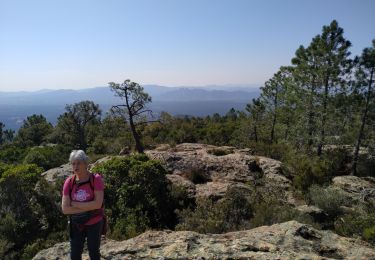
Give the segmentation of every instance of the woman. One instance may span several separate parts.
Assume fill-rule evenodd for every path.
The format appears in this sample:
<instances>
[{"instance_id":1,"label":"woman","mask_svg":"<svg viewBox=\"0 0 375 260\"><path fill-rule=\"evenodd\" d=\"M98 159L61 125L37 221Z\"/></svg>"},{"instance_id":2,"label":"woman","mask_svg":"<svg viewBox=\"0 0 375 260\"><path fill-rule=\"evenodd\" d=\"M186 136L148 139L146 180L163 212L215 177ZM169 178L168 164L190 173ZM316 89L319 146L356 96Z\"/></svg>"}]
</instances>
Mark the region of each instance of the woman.
<instances>
[{"instance_id":1,"label":"woman","mask_svg":"<svg viewBox=\"0 0 375 260\"><path fill-rule=\"evenodd\" d=\"M87 236L87 246L91 260L100 260L100 243L103 224L103 217L104 213L102 208L104 193L104 183L102 177L98 174L93 174L88 171L88 157L83 150L72 150L69 160L72 165L73 171L73 175L67 178L64 182L62 200L62 210L64 214L69 215L70 219L70 244L71 250L70 255L72 260L81 259L85 239Z\"/></svg>"}]
</instances>

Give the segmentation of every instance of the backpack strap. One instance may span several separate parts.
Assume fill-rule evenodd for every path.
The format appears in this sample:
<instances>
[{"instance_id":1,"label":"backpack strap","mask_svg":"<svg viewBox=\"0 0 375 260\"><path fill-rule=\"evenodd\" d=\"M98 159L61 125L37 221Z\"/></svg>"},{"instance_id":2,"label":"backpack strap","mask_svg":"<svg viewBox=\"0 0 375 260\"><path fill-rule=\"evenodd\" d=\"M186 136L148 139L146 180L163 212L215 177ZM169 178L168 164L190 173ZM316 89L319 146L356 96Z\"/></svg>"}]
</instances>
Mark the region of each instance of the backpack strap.
<instances>
[{"instance_id":1,"label":"backpack strap","mask_svg":"<svg viewBox=\"0 0 375 260\"><path fill-rule=\"evenodd\" d=\"M95 175L99 173L92 173L90 177L90 185L93 191L95 191L94 187L96 186L94 186L95 180ZM103 200L101 208L105 207L104 206L104 197ZM92 178L92 182L91 180Z\"/></svg>"},{"instance_id":2,"label":"backpack strap","mask_svg":"<svg viewBox=\"0 0 375 260\"><path fill-rule=\"evenodd\" d=\"M73 189L73 185L75 184L76 175L74 174L70 176L69 179L69 193L70 199L72 202L72 198L71 194Z\"/></svg>"},{"instance_id":3,"label":"backpack strap","mask_svg":"<svg viewBox=\"0 0 375 260\"><path fill-rule=\"evenodd\" d=\"M95 182L95 178L94 173L90 173L89 179L90 181L90 186L93 191L95 191L94 187L96 186L94 186Z\"/></svg>"}]
</instances>

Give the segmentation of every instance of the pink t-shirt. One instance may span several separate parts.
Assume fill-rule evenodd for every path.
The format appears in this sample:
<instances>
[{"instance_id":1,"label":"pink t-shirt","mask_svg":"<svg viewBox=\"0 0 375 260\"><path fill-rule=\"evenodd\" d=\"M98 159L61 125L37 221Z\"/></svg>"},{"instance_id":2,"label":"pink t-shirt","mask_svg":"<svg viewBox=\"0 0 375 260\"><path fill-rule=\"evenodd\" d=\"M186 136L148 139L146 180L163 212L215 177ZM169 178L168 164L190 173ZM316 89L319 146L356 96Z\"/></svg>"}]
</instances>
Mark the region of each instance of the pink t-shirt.
<instances>
[{"instance_id":1,"label":"pink t-shirt","mask_svg":"<svg viewBox=\"0 0 375 260\"><path fill-rule=\"evenodd\" d=\"M91 189L90 182L88 182L82 185L81 184L78 188L77 181L76 182L72 187L71 197L72 201L82 202L91 201L94 199L94 191ZM104 182L102 176L98 174L94 174L94 190L99 191L100 191L104 190ZM63 193L65 196L69 196L70 185L69 176L65 181L63 187ZM91 225L96 223L100 221L103 217L102 215L99 215L92 218L87 222L86 221L85 225Z\"/></svg>"}]
</instances>

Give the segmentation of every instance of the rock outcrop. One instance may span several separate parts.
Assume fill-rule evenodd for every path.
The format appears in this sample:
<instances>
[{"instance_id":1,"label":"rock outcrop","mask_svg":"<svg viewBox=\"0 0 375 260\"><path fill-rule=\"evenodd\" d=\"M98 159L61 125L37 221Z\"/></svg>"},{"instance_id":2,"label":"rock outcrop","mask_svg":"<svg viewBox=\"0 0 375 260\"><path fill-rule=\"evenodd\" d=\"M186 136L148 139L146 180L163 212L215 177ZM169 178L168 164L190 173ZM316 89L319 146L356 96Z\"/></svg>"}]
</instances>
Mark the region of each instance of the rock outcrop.
<instances>
[{"instance_id":1,"label":"rock outcrop","mask_svg":"<svg viewBox=\"0 0 375 260\"><path fill-rule=\"evenodd\" d=\"M253 152L249 149L240 149L230 146L219 146L197 143L182 143L173 147L167 144L160 144L154 149L144 151L152 159L156 159L161 161L168 173L167 178L173 185L185 187L187 193L190 198L204 197L209 197L213 199L219 199L223 197L228 189L234 187L238 189L250 190L256 187L258 191L268 194L271 192L276 193L279 200L294 207L298 210L319 219L323 218L324 214L318 209L307 205L301 198L297 199L292 192L292 184L290 176L286 176L282 170L282 162L265 157L253 155ZM356 202L362 203L366 203L370 202L375 204L375 178L369 177L343 176L339 176L332 179L332 186L343 191L349 197ZM71 165L68 163L49 170L42 174L46 180L52 183L58 180L63 180L71 174ZM89 166L91 167L103 163L115 157L129 156L129 154L118 156L107 156L102 158Z\"/></svg>"},{"instance_id":2,"label":"rock outcrop","mask_svg":"<svg viewBox=\"0 0 375 260\"><path fill-rule=\"evenodd\" d=\"M349 176L338 176L332 179L332 186L341 190L345 194L357 203L364 203L369 202L375 205L375 177L365 177Z\"/></svg>"},{"instance_id":3,"label":"rock outcrop","mask_svg":"<svg viewBox=\"0 0 375 260\"><path fill-rule=\"evenodd\" d=\"M189 196L193 198L200 197L209 197L215 199L219 199L224 196L227 190L231 187L250 190L251 186L262 183L263 188L277 193L279 198L284 201L295 206L297 204L291 191L291 180L284 176L281 167L281 162L276 160L260 156L254 156L250 149L239 149L229 146L218 146L195 143L183 143L172 147L167 144L160 145L154 149L144 151L150 158L160 160L168 172L167 177L169 181L175 185L185 187ZM53 183L59 180L65 180L72 172L71 165L68 163L49 170L41 174L48 181ZM123 157L121 156L107 156L90 165L91 167L107 161L114 157Z\"/></svg>"},{"instance_id":4,"label":"rock outcrop","mask_svg":"<svg viewBox=\"0 0 375 260\"><path fill-rule=\"evenodd\" d=\"M291 180L284 176L281 167L281 162L276 160L260 156L254 156L250 149L239 149L229 146L218 146L195 143L182 143L174 147L164 144L159 146L152 150L146 150L145 152L150 158L160 160L168 172L167 178L175 185L185 187L191 197L201 197L222 198L229 187L235 187L239 189L251 189L252 186L262 183L265 189L277 191L279 198L291 204L296 204L291 192ZM195 182L194 175L199 177Z\"/></svg>"},{"instance_id":5,"label":"rock outcrop","mask_svg":"<svg viewBox=\"0 0 375 260\"><path fill-rule=\"evenodd\" d=\"M53 168L42 173L42 175L48 182L53 183L54 183L59 180L64 180L69 176L72 174L72 167L70 163L66 163L68 164L64 164L59 167Z\"/></svg>"},{"instance_id":6,"label":"rock outcrop","mask_svg":"<svg viewBox=\"0 0 375 260\"><path fill-rule=\"evenodd\" d=\"M295 221L290 221L284 223L260 227L249 230L239 231L222 234L202 234L190 231L172 231L168 230L158 231L148 231L134 238L120 242L111 240L103 240L101 248L102 258L107 259L211 259L375 259L375 250L363 241L342 237L330 231L317 230L308 225L299 223ZM68 259L69 253L69 242L58 243L53 247L39 252L33 259L37 260ZM82 259L89 259L86 250Z\"/></svg>"}]
</instances>

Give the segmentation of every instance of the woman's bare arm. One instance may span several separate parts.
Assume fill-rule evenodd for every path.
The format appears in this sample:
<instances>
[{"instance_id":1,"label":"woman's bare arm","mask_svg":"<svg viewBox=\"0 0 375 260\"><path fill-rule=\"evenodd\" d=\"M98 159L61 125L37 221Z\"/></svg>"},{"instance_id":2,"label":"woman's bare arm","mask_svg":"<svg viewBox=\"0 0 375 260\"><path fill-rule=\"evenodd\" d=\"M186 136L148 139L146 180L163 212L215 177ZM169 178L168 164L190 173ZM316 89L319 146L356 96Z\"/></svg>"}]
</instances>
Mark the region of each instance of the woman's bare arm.
<instances>
[{"instance_id":1,"label":"woman's bare arm","mask_svg":"<svg viewBox=\"0 0 375 260\"><path fill-rule=\"evenodd\" d=\"M78 202L74 201L70 204L74 207L85 211L97 209L101 208L103 201L104 193L101 189L101 191L96 191L94 192L95 196L93 201L83 202Z\"/></svg>"},{"instance_id":2,"label":"woman's bare arm","mask_svg":"<svg viewBox=\"0 0 375 260\"><path fill-rule=\"evenodd\" d=\"M71 206L71 201L69 196L63 195L62 198L62 210L63 214L67 215L72 214L81 213L87 211L80 208L76 207L72 205Z\"/></svg>"}]
</instances>

